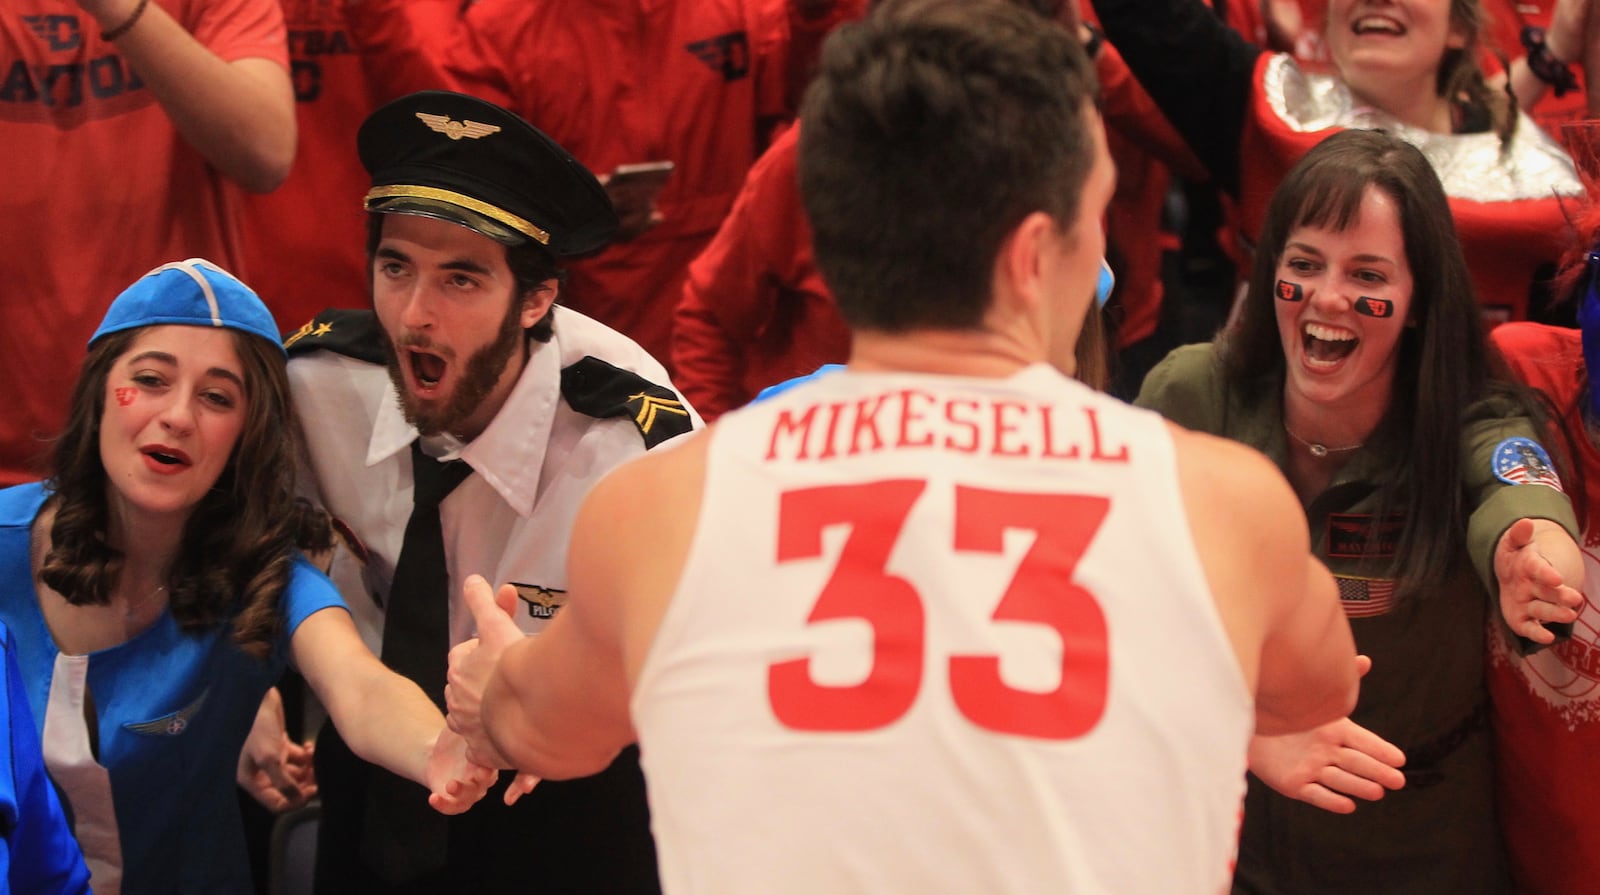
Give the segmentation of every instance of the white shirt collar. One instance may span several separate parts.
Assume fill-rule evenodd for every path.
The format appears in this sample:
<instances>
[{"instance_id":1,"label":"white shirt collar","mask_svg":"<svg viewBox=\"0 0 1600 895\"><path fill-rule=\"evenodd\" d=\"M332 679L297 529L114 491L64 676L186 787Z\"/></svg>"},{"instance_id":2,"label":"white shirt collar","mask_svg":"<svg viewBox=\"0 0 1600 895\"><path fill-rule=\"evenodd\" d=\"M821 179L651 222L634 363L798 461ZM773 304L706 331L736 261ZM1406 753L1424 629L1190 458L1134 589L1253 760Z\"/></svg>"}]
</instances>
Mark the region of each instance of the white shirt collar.
<instances>
[{"instance_id":1,"label":"white shirt collar","mask_svg":"<svg viewBox=\"0 0 1600 895\"><path fill-rule=\"evenodd\" d=\"M425 452L442 460L463 459L522 517L531 513L560 397L560 353L556 338L547 343L534 342L529 359L505 403L481 435L466 444L449 435L425 438ZM365 462L371 468L410 446L420 433L406 420L391 382L390 399L378 411Z\"/></svg>"}]
</instances>

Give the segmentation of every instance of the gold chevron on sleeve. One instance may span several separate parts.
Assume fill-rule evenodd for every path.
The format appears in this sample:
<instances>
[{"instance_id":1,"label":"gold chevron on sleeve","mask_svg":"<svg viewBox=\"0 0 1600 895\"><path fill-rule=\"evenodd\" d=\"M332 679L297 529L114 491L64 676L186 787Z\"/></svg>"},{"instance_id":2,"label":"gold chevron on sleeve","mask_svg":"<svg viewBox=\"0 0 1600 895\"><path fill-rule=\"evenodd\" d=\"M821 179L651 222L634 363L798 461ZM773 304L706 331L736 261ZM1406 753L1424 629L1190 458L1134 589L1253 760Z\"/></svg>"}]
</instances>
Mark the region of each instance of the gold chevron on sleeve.
<instances>
[{"instance_id":1,"label":"gold chevron on sleeve","mask_svg":"<svg viewBox=\"0 0 1600 895\"><path fill-rule=\"evenodd\" d=\"M631 405L637 402L638 409L635 418L638 425L643 432L648 433L653 426L658 413L669 413L688 417L688 412L678 400L660 398L641 392L629 397L627 402Z\"/></svg>"}]
</instances>

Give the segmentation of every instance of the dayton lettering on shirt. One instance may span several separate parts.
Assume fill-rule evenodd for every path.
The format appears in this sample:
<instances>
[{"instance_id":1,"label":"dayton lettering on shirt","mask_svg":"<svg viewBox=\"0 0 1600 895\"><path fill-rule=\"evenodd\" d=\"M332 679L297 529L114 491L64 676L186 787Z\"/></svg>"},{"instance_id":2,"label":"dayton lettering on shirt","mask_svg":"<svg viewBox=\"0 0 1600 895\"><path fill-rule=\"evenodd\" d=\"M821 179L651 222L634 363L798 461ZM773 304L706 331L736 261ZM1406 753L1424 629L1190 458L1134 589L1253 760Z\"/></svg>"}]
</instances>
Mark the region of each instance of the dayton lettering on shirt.
<instances>
[{"instance_id":1,"label":"dayton lettering on shirt","mask_svg":"<svg viewBox=\"0 0 1600 895\"><path fill-rule=\"evenodd\" d=\"M1128 463L1128 443L1105 437L1095 409L1081 406L1056 406L1015 399L962 397L944 398L913 389L903 389L853 401L810 405L779 411L770 438L766 460L820 461L888 450L928 449L1000 457Z\"/></svg>"},{"instance_id":2,"label":"dayton lettering on shirt","mask_svg":"<svg viewBox=\"0 0 1600 895\"><path fill-rule=\"evenodd\" d=\"M119 115L153 102L141 79L109 45L86 42L83 21L76 15L26 15L21 17L30 35L55 61L43 63L18 58L9 63L0 79L0 116L10 120L37 122L50 121L61 127L75 127L87 120ZM101 55L85 58L90 51L102 51Z\"/></svg>"}]
</instances>

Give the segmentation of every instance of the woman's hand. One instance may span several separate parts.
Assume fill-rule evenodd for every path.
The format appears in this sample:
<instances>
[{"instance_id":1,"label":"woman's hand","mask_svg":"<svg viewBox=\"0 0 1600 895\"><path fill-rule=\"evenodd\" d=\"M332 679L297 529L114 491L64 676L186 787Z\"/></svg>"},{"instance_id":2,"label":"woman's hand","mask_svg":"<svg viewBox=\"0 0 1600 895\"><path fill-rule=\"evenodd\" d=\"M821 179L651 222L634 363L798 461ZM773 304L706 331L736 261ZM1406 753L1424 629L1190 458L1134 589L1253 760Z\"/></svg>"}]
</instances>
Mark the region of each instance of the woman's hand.
<instances>
[{"instance_id":1,"label":"woman's hand","mask_svg":"<svg viewBox=\"0 0 1600 895\"><path fill-rule=\"evenodd\" d=\"M1523 518L1509 527L1498 542L1493 563L1498 582L1500 608L1507 625L1519 636L1541 644L1554 643L1555 635L1544 627L1544 623L1569 623L1575 621L1585 597L1573 586L1582 584L1583 561L1576 545L1564 529L1550 521Z\"/></svg>"},{"instance_id":2,"label":"woman's hand","mask_svg":"<svg viewBox=\"0 0 1600 895\"><path fill-rule=\"evenodd\" d=\"M495 770L472 763L466 756L467 748L464 740L446 728L441 730L430 752L426 774L429 791L429 805L442 814L451 815L464 812L483 797L499 776Z\"/></svg>"}]
</instances>

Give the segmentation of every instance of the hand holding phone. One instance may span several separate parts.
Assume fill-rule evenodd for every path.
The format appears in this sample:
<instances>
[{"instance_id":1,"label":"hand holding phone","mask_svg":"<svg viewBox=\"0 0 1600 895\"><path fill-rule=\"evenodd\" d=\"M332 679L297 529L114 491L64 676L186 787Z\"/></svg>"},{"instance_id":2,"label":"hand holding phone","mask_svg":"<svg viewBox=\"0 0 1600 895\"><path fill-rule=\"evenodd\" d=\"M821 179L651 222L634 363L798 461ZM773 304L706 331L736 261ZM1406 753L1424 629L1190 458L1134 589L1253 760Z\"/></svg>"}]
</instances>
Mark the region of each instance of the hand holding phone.
<instances>
[{"instance_id":1,"label":"hand holding phone","mask_svg":"<svg viewBox=\"0 0 1600 895\"><path fill-rule=\"evenodd\" d=\"M616 241L632 240L664 219L656 207L656 200L676 165L669 159L649 162L618 165L610 174L602 178L620 222Z\"/></svg>"}]
</instances>

